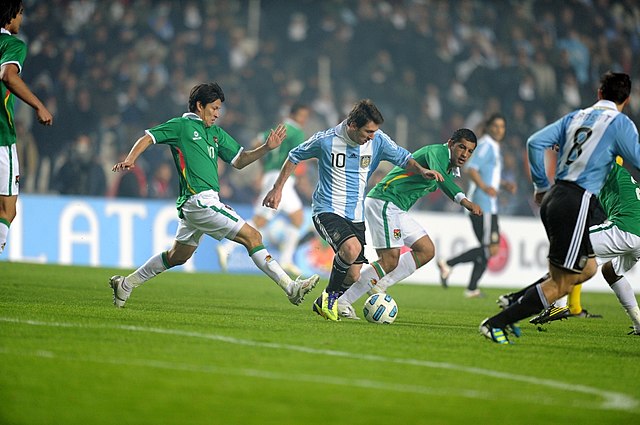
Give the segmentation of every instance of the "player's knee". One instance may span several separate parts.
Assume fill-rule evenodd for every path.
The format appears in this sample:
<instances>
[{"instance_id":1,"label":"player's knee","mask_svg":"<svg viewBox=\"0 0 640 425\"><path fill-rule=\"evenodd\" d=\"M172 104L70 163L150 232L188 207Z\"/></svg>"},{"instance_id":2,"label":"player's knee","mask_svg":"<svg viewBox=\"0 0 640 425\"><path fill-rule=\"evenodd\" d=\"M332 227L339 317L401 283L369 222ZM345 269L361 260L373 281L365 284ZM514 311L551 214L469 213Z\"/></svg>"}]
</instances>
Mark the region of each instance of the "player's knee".
<instances>
[{"instance_id":1,"label":"player's knee","mask_svg":"<svg viewBox=\"0 0 640 425\"><path fill-rule=\"evenodd\" d=\"M357 238L353 237L344 242L340 247L338 252L341 258L345 261L352 263L357 259L362 249L362 245L360 243Z\"/></svg>"}]
</instances>

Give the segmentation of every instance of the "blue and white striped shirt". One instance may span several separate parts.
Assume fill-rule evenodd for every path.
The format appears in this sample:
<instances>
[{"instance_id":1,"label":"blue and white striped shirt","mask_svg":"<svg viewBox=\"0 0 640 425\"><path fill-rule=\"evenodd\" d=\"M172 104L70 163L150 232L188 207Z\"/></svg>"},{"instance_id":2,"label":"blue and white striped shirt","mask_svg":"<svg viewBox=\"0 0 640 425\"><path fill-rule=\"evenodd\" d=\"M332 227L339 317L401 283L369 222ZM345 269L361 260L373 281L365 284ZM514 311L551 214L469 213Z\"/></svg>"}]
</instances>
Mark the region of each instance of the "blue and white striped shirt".
<instances>
[{"instance_id":1,"label":"blue and white striped shirt","mask_svg":"<svg viewBox=\"0 0 640 425\"><path fill-rule=\"evenodd\" d=\"M640 142L635 124L625 115L618 111L614 102L606 100L601 100L589 108L574 111L535 133L528 139L527 144L531 173L536 193L550 189L550 183L545 172L544 161L544 151L558 145L559 149L557 158L556 179L574 182L592 194L598 195L618 155L640 169Z\"/></svg>"},{"instance_id":2,"label":"blue and white striped shirt","mask_svg":"<svg viewBox=\"0 0 640 425\"><path fill-rule=\"evenodd\" d=\"M405 149L397 145L390 137L380 130L376 131L373 138L363 145L359 145L351 140L347 134L346 120L335 127L315 134L302 144L290 151L288 159L295 164L307 159L318 158L319 180L312 197L312 216L325 212L330 212L355 222L364 222L364 199L366 195L366 188L368 180L383 159L404 168L411 157L411 153Z\"/></svg>"},{"instance_id":3,"label":"blue and white striped shirt","mask_svg":"<svg viewBox=\"0 0 640 425\"><path fill-rule=\"evenodd\" d=\"M470 159L466 167L475 169L479 174L482 181L499 192L502 172L502 160L499 143L493 139L490 135L487 134L478 139L477 147ZM471 200L480 206L485 214L498 214L498 198L489 196L486 192L478 188L475 182L471 181L468 193Z\"/></svg>"}]
</instances>

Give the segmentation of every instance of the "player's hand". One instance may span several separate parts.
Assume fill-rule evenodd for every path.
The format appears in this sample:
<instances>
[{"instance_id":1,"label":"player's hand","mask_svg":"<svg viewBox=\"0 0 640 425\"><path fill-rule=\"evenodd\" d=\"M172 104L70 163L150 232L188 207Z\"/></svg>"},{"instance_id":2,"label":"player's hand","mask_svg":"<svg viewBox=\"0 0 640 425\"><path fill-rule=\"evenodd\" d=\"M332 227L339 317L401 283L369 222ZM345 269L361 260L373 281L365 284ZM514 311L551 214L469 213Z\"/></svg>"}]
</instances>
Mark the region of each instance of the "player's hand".
<instances>
[{"instance_id":1,"label":"player's hand","mask_svg":"<svg viewBox=\"0 0 640 425\"><path fill-rule=\"evenodd\" d=\"M423 170L422 173L423 178L430 180L435 180L440 182L444 180L443 176L437 171L426 169Z\"/></svg>"},{"instance_id":2,"label":"player's hand","mask_svg":"<svg viewBox=\"0 0 640 425\"><path fill-rule=\"evenodd\" d=\"M115 172L130 170L130 169L135 168L135 164L132 162L127 160L117 163L112 167L112 171Z\"/></svg>"},{"instance_id":3,"label":"player's hand","mask_svg":"<svg viewBox=\"0 0 640 425\"><path fill-rule=\"evenodd\" d=\"M509 193L514 194L516 193L517 189L517 184L514 182L509 181L505 181L503 184L503 186Z\"/></svg>"},{"instance_id":4,"label":"player's hand","mask_svg":"<svg viewBox=\"0 0 640 425\"><path fill-rule=\"evenodd\" d=\"M270 150L272 150L280 146L286 136L286 128L283 124L279 124L276 128L271 130L267 138L265 143Z\"/></svg>"},{"instance_id":5,"label":"player's hand","mask_svg":"<svg viewBox=\"0 0 640 425\"><path fill-rule=\"evenodd\" d=\"M498 193L496 189L492 187L486 187L485 189L481 189L491 197L494 198L498 196Z\"/></svg>"},{"instance_id":6,"label":"player's hand","mask_svg":"<svg viewBox=\"0 0 640 425\"><path fill-rule=\"evenodd\" d=\"M534 194L534 201L537 205L541 205L541 203L546 193L546 191L544 192L539 192Z\"/></svg>"},{"instance_id":7,"label":"player's hand","mask_svg":"<svg viewBox=\"0 0 640 425\"><path fill-rule=\"evenodd\" d=\"M277 209L280 203L282 194L281 191L277 190L274 188L269 191L263 200L262 205L269 208L273 209Z\"/></svg>"},{"instance_id":8,"label":"player's hand","mask_svg":"<svg viewBox=\"0 0 640 425\"><path fill-rule=\"evenodd\" d=\"M45 108L42 108L36 111L36 113L38 122L43 125L49 126L53 124L53 117L51 113Z\"/></svg>"}]
</instances>

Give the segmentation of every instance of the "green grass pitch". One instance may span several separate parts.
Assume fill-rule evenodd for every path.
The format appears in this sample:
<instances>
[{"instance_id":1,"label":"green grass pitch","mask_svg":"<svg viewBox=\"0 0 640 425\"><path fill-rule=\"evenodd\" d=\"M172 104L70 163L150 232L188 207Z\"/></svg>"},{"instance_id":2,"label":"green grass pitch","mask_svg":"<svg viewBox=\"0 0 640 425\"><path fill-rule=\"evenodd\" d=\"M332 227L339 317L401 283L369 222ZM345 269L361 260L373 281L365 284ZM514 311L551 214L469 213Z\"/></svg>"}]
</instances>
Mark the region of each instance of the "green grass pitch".
<instances>
[{"instance_id":1,"label":"green grass pitch","mask_svg":"<svg viewBox=\"0 0 640 425\"><path fill-rule=\"evenodd\" d=\"M107 280L119 270L0 262L0 424L385 424L539 424L544 423L627 424L640 422L640 337L626 335L630 322L612 293L582 293L583 305L605 317L601 319L572 319L547 325L544 332L522 322L523 336L507 347L491 343L477 333L479 321L498 311L494 300L503 290L486 290L487 298L464 300L461 288L442 289L438 286L395 285L390 292L399 304L399 317L393 325L375 325L360 321L327 322L311 312L311 301L327 282L323 280L300 307L292 306L278 287L264 276L166 273L135 290L125 309L114 308ZM527 283L514 281L514 288Z\"/></svg>"}]
</instances>

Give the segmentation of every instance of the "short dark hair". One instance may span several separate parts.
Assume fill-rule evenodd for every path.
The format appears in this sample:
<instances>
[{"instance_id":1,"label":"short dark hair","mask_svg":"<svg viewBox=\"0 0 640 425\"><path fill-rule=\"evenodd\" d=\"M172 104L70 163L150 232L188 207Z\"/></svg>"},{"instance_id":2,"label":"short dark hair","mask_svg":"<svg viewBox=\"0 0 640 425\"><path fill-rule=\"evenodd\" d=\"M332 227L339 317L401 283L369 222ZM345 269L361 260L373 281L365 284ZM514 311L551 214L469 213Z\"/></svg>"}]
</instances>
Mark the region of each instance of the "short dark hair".
<instances>
[{"instance_id":1,"label":"short dark hair","mask_svg":"<svg viewBox=\"0 0 640 425\"><path fill-rule=\"evenodd\" d=\"M451 138L454 142L458 142L464 139L473 143L477 145L477 137L473 131L469 129L465 128L461 128L461 129L456 130L451 137Z\"/></svg>"},{"instance_id":2,"label":"short dark hair","mask_svg":"<svg viewBox=\"0 0 640 425\"><path fill-rule=\"evenodd\" d=\"M506 125L506 120L505 116L500 113L492 113L485 122L485 129L491 125L493 124L493 122L499 119L503 120L505 123Z\"/></svg>"},{"instance_id":3,"label":"short dark hair","mask_svg":"<svg viewBox=\"0 0 640 425\"><path fill-rule=\"evenodd\" d=\"M219 99L224 103L225 97L221 87L217 83L213 82L214 83L205 83L194 86L190 93L188 106L190 112L196 112L197 108L197 102L201 102L202 107Z\"/></svg>"},{"instance_id":4,"label":"short dark hair","mask_svg":"<svg viewBox=\"0 0 640 425\"><path fill-rule=\"evenodd\" d=\"M629 96L631 92L631 80L628 74L622 73L614 73L609 71L601 76L599 89L602 99L612 101L618 104L622 104Z\"/></svg>"},{"instance_id":5,"label":"short dark hair","mask_svg":"<svg viewBox=\"0 0 640 425\"><path fill-rule=\"evenodd\" d=\"M0 27L4 27L12 21L18 14L23 7L23 3L22 0L5 0L2 8L0 11Z\"/></svg>"},{"instance_id":6,"label":"short dark hair","mask_svg":"<svg viewBox=\"0 0 640 425\"><path fill-rule=\"evenodd\" d=\"M384 122L384 118L374 103L369 99L364 99L357 102L349 113L347 119L347 125L354 123L356 124L357 128L361 128L371 121L380 126Z\"/></svg>"},{"instance_id":7,"label":"short dark hair","mask_svg":"<svg viewBox=\"0 0 640 425\"><path fill-rule=\"evenodd\" d=\"M308 105L301 103L295 103L291 106L290 110L290 114L291 116L295 115L298 111L303 110L308 110L310 109Z\"/></svg>"}]
</instances>

